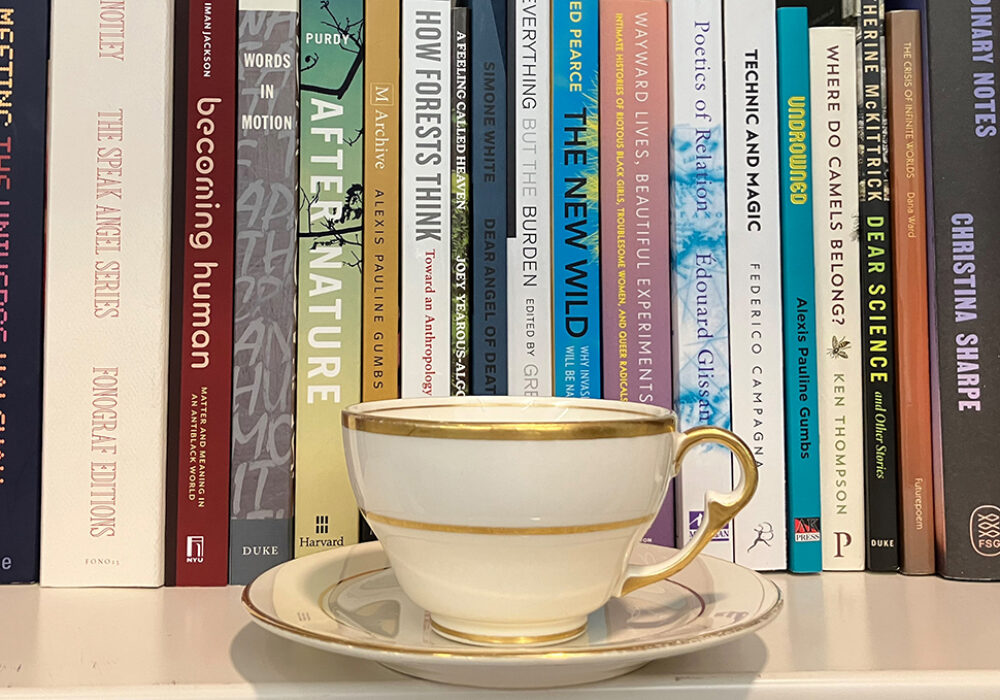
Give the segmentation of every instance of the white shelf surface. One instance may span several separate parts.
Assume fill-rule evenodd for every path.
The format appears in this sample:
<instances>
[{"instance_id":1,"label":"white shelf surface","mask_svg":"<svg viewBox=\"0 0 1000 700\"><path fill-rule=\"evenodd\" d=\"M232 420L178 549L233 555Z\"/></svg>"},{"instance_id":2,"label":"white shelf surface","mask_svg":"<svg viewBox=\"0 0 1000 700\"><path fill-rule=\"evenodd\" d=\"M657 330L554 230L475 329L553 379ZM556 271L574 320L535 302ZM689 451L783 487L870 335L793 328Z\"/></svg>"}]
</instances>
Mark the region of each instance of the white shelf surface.
<instances>
[{"instance_id":1,"label":"white shelf surface","mask_svg":"<svg viewBox=\"0 0 1000 700\"><path fill-rule=\"evenodd\" d=\"M698 653L656 661L631 674L597 684L545 691L487 691L445 685L409 678L370 662L322 652L274 636L253 624L241 606L239 587L212 589L42 589L37 586L0 586L0 697L175 698L467 698L618 698L636 700L682 697L714 699L891 698L1000 698L1000 655L996 643L1000 620L1000 584L964 583L929 577L831 572L813 576L772 575L785 594L785 608L771 625L753 635Z\"/></svg>"}]
</instances>

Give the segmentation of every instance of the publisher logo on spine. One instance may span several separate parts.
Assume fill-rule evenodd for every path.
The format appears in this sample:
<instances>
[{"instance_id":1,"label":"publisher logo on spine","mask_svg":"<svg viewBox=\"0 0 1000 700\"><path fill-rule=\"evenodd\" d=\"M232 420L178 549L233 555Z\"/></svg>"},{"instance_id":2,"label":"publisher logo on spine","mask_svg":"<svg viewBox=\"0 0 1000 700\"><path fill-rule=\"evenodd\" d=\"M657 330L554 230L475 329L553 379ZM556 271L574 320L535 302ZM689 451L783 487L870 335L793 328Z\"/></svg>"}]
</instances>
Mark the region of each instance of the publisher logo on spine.
<instances>
[{"instance_id":1,"label":"publisher logo on spine","mask_svg":"<svg viewBox=\"0 0 1000 700\"><path fill-rule=\"evenodd\" d=\"M836 554L834 554L834 558L844 558L845 556L844 551L851 546L853 539L850 533L846 532L838 531L834 533Z\"/></svg>"},{"instance_id":2,"label":"publisher logo on spine","mask_svg":"<svg viewBox=\"0 0 1000 700\"><path fill-rule=\"evenodd\" d=\"M390 106L395 105L395 97L393 85L390 83L372 83L370 87L369 100L371 104Z\"/></svg>"},{"instance_id":3,"label":"publisher logo on spine","mask_svg":"<svg viewBox=\"0 0 1000 700\"><path fill-rule=\"evenodd\" d=\"M986 557L993 557L1000 556L1000 507L990 504L983 504L974 509L970 517L970 533L972 548L980 555Z\"/></svg>"},{"instance_id":4,"label":"publisher logo on spine","mask_svg":"<svg viewBox=\"0 0 1000 700\"><path fill-rule=\"evenodd\" d=\"M318 515L316 518L316 523L315 530L316 534L325 534L329 533L329 515Z\"/></svg>"},{"instance_id":5,"label":"publisher logo on spine","mask_svg":"<svg viewBox=\"0 0 1000 700\"><path fill-rule=\"evenodd\" d=\"M689 511L689 535L693 537L701 525L704 515L704 511L698 510ZM712 541L720 541L729 542L731 539L730 523L726 523L724 527L712 538Z\"/></svg>"},{"instance_id":6,"label":"publisher logo on spine","mask_svg":"<svg viewBox=\"0 0 1000 700\"><path fill-rule=\"evenodd\" d=\"M773 525L769 522L765 521L758 524L754 529L755 535L754 539L746 551L749 552L759 545L763 545L768 548L772 547L772 542L775 536Z\"/></svg>"},{"instance_id":7,"label":"publisher logo on spine","mask_svg":"<svg viewBox=\"0 0 1000 700\"><path fill-rule=\"evenodd\" d=\"M186 563L203 563L204 559L204 536L199 535L195 536L188 536L186 540Z\"/></svg>"},{"instance_id":8,"label":"publisher logo on spine","mask_svg":"<svg viewBox=\"0 0 1000 700\"><path fill-rule=\"evenodd\" d=\"M794 522L794 541L798 543L801 542L819 542L821 538L820 531L820 518L796 518Z\"/></svg>"}]
</instances>

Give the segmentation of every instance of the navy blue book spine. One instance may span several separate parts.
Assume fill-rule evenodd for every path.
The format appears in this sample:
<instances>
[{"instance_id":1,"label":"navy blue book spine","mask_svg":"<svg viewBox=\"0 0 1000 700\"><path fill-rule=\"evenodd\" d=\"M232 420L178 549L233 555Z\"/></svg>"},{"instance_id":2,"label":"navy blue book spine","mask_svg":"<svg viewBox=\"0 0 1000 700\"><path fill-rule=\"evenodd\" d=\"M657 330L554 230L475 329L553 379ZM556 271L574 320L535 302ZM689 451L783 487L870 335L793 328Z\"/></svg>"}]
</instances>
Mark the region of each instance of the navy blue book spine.
<instances>
[{"instance_id":1,"label":"navy blue book spine","mask_svg":"<svg viewBox=\"0 0 1000 700\"><path fill-rule=\"evenodd\" d=\"M0 10L0 583L25 583L38 581L39 541L42 328L47 70L49 15L48 2L37 0L13 0Z\"/></svg>"},{"instance_id":2,"label":"navy blue book spine","mask_svg":"<svg viewBox=\"0 0 1000 700\"><path fill-rule=\"evenodd\" d=\"M506 93L507 37L506 0L470 0L472 69L470 73L471 86L472 204L472 274L471 347L472 394L480 395L504 395L508 392L507 308L507 114Z\"/></svg>"}]
</instances>

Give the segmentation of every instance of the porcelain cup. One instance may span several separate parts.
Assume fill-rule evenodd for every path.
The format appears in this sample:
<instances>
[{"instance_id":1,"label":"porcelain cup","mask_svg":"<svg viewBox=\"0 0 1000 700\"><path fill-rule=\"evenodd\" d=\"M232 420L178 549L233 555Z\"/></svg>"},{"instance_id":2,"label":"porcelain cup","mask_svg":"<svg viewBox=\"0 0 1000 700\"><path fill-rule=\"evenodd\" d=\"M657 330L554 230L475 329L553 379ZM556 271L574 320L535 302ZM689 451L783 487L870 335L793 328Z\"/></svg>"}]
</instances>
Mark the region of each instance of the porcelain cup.
<instances>
[{"instance_id":1,"label":"porcelain cup","mask_svg":"<svg viewBox=\"0 0 1000 700\"><path fill-rule=\"evenodd\" d=\"M678 431L676 414L667 409L645 404L589 399L500 397L453 397L391 400L356 404L343 411L344 442L352 487L363 514L381 542L401 589L429 613L432 627L443 636L473 644L554 644L584 632L588 615L610 599L666 578L688 564L753 495L757 482L756 462L745 443L729 431L709 426ZM664 562L646 566L629 565L629 556L658 513L670 483L691 447L706 442L720 443L734 452L741 471L740 484L730 494L706 493L705 517L694 537L678 552L664 548Z\"/></svg>"}]
</instances>

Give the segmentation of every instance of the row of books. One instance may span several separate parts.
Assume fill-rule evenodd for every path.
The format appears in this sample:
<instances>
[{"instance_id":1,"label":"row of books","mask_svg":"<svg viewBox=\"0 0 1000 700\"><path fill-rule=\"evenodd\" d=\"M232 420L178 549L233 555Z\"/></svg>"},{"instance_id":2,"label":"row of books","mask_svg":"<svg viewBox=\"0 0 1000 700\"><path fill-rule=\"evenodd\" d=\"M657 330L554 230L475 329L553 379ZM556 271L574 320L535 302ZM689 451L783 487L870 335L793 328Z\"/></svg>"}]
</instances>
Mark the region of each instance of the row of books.
<instances>
[{"instance_id":1,"label":"row of books","mask_svg":"<svg viewBox=\"0 0 1000 700\"><path fill-rule=\"evenodd\" d=\"M4 239L3 462L0 478L0 581L35 581L48 585L212 585L247 582L273 564L365 538L343 464L339 410L358 400L469 393L588 396L675 405L683 428L706 422L731 428L748 440L761 465L761 488L752 505L710 544L709 553L762 569L935 571L932 530L937 532L937 571L956 578L997 579L1000 482L989 471L989 349L989 238L974 238L1000 214L988 176L997 166L991 5L973 0L964 15L936 0L910 3L924 12L889 12L885 36L882 0L777 8L773 0L521 0L401 0L182 0L141 6L106 0L22 2L0 13L0 37L20 53L5 69ZM728 452L708 448L683 471L646 539L680 545L698 528L704 490L731 487L735 475Z\"/></svg>"}]
</instances>

